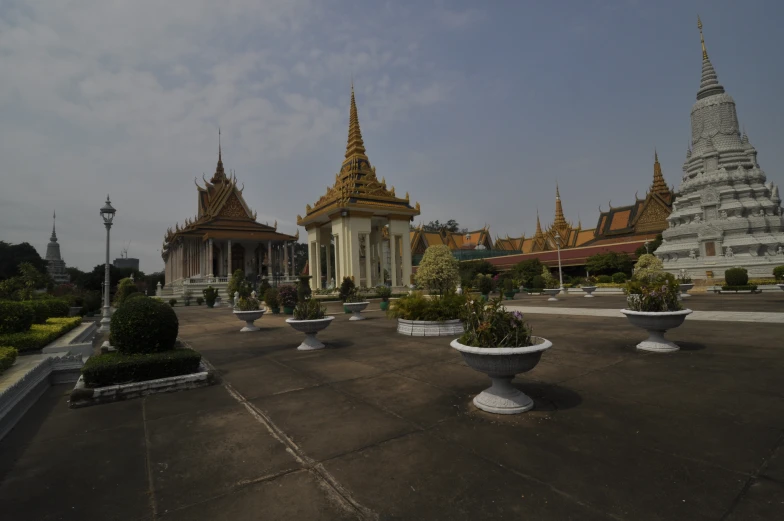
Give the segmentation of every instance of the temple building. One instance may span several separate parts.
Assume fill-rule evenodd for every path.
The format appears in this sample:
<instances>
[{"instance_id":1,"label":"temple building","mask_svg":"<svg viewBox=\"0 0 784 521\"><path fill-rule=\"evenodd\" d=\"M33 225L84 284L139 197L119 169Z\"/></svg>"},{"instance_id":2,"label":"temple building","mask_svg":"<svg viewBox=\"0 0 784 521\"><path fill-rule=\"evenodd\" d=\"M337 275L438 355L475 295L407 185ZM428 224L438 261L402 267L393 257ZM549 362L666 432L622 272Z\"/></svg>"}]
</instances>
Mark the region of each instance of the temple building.
<instances>
[{"instance_id":1,"label":"temple building","mask_svg":"<svg viewBox=\"0 0 784 521\"><path fill-rule=\"evenodd\" d=\"M422 256L427 248L434 245L447 245L451 250L465 252L475 250L490 250L494 247L488 226L478 230L461 232L455 232L444 229L437 231L427 231L421 224L410 231L411 252L415 259Z\"/></svg>"},{"instance_id":2,"label":"temple building","mask_svg":"<svg viewBox=\"0 0 784 521\"><path fill-rule=\"evenodd\" d=\"M584 265L589 257L598 253L617 252L633 255L636 249L651 241L667 227L667 217L670 213L674 194L664 180L657 153L654 153L653 181L644 198L635 197L635 202L629 206L611 207L606 211L601 211L596 228L584 229L579 221L576 226L566 219L559 188L556 184L555 211L552 224L543 228L538 214L535 233L531 236L497 238L493 250L510 252L508 256L494 256L486 260L502 268L507 268L525 260L536 258L548 266L556 266L559 246L563 266L575 267Z\"/></svg>"},{"instance_id":3,"label":"temple building","mask_svg":"<svg viewBox=\"0 0 784 521\"><path fill-rule=\"evenodd\" d=\"M757 153L739 124L734 100L719 82L705 46L701 22L698 18L702 50L702 68L701 81L691 113L691 138L683 169L684 174L672 212L668 218L669 228L663 232L664 241L655 254L663 260L665 269L674 274L685 273L694 278L723 278L725 269L737 266L745 267L752 277L770 277L775 266L784 264L784 220L778 186L766 182L766 176L757 162Z\"/></svg>"},{"instance_id":4,"label":"temple building","mask_svg":"<svg viewBox=\"0 0 784 521\"><path fill-rule=\"evenodd\" d=\"M47 271L56 284L70 283L70 277L66 270L65 262L62 260L54 223L56 216L53 212L53 227L50 241L47 246L45 258L47 265Z\"/></svg>"},{"instance_id":5,"label":"temple building","mask_svg":"<svg viewBox=\"0 0 784 521\"><path fill-rule=\"evenodd\" d=\"M411 283L412 263L409 223L420 211L420 205L411 206L408 192L403 199L396 196L394 187L388 188L384 178L378 180L375 167L370 164L361 134L353 86L351 92L349 126L346 153L339 173L335 174L334 183L313 206L307 204L305 217L297 215L297 224L306 228L308 235L308 264L312 277L312 289L318 289L339 284L344 277L351 277L358 287L372 287L386 283L398 288Z\"/></svg>"},{"instance_id":6,"label":"temple building","mask_svg":"<svg viewBox=\"0 0 784 521\"><path fill-rule=\"evenodd\" d=\"M165 289L160 295L179 295L186 289L192 289L196 297L208 284L218 289L225 288L228 279L235 270L242 269L247 277L268 278L271 283L296 281L294 270L296 263L294 246L300 234L288 235L277 231L277 221L271 226L256 221L256 212L251 211L243 197L244 186L238 188L236 176L226 174L222 160L221 148L219 143L218 160L215 172L209 182L204 178L203 188L194 179L197 189L197 213L195 217L186 219L182 226L178 223L167 230L162 248L162 257L165 263Z\"/></svg>"}]
</instances>

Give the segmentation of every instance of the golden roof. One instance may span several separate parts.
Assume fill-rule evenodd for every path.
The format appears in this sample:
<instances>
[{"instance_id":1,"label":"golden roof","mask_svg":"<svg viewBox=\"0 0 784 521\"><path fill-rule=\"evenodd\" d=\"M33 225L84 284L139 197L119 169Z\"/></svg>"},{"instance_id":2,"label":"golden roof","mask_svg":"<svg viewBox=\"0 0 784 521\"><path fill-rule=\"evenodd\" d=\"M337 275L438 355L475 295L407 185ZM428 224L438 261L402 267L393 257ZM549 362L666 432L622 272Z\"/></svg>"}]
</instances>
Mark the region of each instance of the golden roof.
<instances>
[{"instance_id":1,"label":"golden roof","mask_svg":"<svg viewBox=\"0 0 784 521\"><path fill-rule=\"evenodd\" d=\"M345 157L339 173L335 175L335 182L313 206L307 204L305 217L298 216L298 225L304 226L343 209L359 209L376 211L380 214L401 214L414 217L420 213L419 202L412 208L408 192L404 198L397 198L394 187L388 188L385 179L378 180L375 167L371 165L367 157L359 122L353 86L352 84L348 136Z\"/></svg>"}]
</instances>

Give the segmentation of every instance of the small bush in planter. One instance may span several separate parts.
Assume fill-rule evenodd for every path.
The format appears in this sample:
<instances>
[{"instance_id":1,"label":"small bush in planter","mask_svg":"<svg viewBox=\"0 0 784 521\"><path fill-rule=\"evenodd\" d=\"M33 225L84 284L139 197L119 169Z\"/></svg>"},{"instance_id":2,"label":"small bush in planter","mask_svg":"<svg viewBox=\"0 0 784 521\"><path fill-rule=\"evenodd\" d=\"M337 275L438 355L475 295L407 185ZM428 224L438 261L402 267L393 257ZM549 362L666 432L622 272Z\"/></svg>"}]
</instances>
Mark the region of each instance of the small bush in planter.
<instances>
[{"instance_id":1,"label":"small bush in planter","mask_svg":"<svg viewBox=\"0 0 784 521\"><path fill-rule=\"evenodd\" d=\"M203 295L208 307L212 308L213 307L218 296L218 291L214 288L212 286L208 286L207 288L203 290Z\"/></svg>"},{"instance_id":2,"label":"small bush in planter","mask_svg":"<svg viewBox=\"0 0 784 521\"><path fill-rule=\"evenodd\" d=\"M625 273L621 272L617 272L611 276L612 282L618 284L622 284L626 282L627 280L627 276Z\"/></svg>"},{"instance_id":3,"label":"small bush in planter","mask_svg":"<svg viewBox=\"0 0 784 521\"><path fill-rule=\"evenodd\" d=\"M311 277L308 275L301 275L298 282L297 289L297 298L299 302L301 302L310 298L312 293L312 290L310 286L310 281Z\"/></svg>"},{"instance_id":4,"label":"small bush in planter","mask_svg":"<svg viewBox=\"0 0 784 521\"><path fill-rule=\"evenodd\" d=\"M532 345L531 340L531 329L524 323L522 314L518 311L510 312L505 310L501 299L493 299L489 304L479 300L470 300L461 308L461 317L465 322L465 331L458 341L462 344L468 346L486 348L509 347L524 347Z\"/></svg>"},{"instance_id":5,"label":"small bush in planter","mask_svg":"<svg viewBox=\"0 0 784 521\"><path fill-rule=\"evenodd\" d=\"M234 297L235 292L239 293L239 297L249 296L252 290L251 286L246 282L244 271L240 269L234 270L234 272L227 286L227 292L230 298Z\"/></svg>"},{"instance_id":6,"label":"small bush in planter","mask_svg":"<svg viewBox=\"0 0 784 521\"><path fill-rule=\"evenodd\" d=\"M679 275L677 279L679 284L691 284L692 282L692 278L687 275L683 274Z\"/></svg>"},{"instance_id":7,"label":"small bush in planter","mask_svg":"<svg viewBox=\"0 0 784 521\"><path fill-rule=\"evenodd\" d=\"M375 288L375 292L377 297L381 298L380 307L382 311L387 311L389 307L389 298L391 297L392 291L390 287L385 285L380 285Z\"/></svg>"},{"instance_id":8,"label":"small bush in planter","mask_svg":"<svg viewBox=\"0 0 784 521\"><path fill-rule=\"evenodd\" d=\"M289 314L289 315L293 313L293 310L297 303L297 291L295 287L290 285L281 285L278 289L280 300L280 304L284 309L284 313Z\"/></svg>"},{"instance_id":9,"label":"small bush in planter","mask_svg":"<svg viewBox=\"0 0 784 521\"><path fill-rule=\"evenodd\" d=\"M784 265L780 265L782 266L778 266L773 269L773 275L775 279L778 283L784 282Z\"/></svg>"},{"instance_id":10,"label":"small bush in planter","mask_svg":"<svg viewBox=\"0 0 784 521\"><path fill-rule=\"evenodd\" d=\"M306 299L306 300L299 301L293 311L293 318L296 320L317 320L325 318L326 314L326 309L317 299Z\"/></svg>"},{"instance_id":11,"label":"small bush in planter","mask_svg":"<svg viewBox=\"0 0 784 521\"><path fill-rule=\"evenodd\" d=\"M203 304L204 302L204 298L200 297L197 297L196 300L197 305L199 306Z\"/></svg>"},{"instance_id":12,"label":"small bush in planter","mask_svg":"<svg viewBox=\"0 0 784 521\"><path fill-rule=\"evenodd\" d=\"M387 313L389 317L397 319L424 321L439 321L454 320L460 318L462 308L468 300L467 295L459 295L452 293L433 298L428 298L419 291L412 294L402 296L393 303Z\"/></svg>"},{"instance_id":13,"label":"small bush in planter","mask_svg":"<svg viewBox=\"0 0 784 521\"><path fill-rule=\"evenodd\" d=\"M545 287L544 284L544 280L543 280L541 275L537 275L532 278L532 287L536 292L540 291Z\"/></svg>"},{"instance_id":14,"label":"small bush in planter","mask_svg":"<svg viewBox=\"0 0 784 521\"><path fill-rule=\"evenodd\" d=\"M259 302L256 298L250 297L240 297L236 306L235 305L235 309L239 311L255 311L259 309Z\"/></svg>"},{"instance_id":15,"label":"small bush in planter","mask_svg":"<svg viewBox=\"0 0 784 521\"><path fill-rule=\"evenodd\" d=\"M280 299L278 289L270 287L267 290L264 295L264 300L268 308L269 307L273 314L278 314L280 311Z\"/></svg>"},{"instance_id":16,"label":"small bush in planter","mask_svg":"<svg viewBox=\"0 0 784 521\"><path fill-rule=\"evenodd\" d=\"M356 289L354 281L349 277L345 277L342 282L340 287L339 294L340 300L345 303L350 294L354 293L355 289Z\"/></svg>"},{"instance_id":17,"label":"small bush in planter","mask_svg":"<svg viewBox=\"0 0 784 521\"><path fill-rule=\"evenodd\" d=\"M173 307L177 304L177 299L173 298L168 301L170 306Z\"/></svg>"},{"instance_id":18,"label":"small bush in planter","mask_svg":"<svg viewBox=\"0 0 784 521\"><path fill-rule=\"evenodd\" d=\"M627 306L629 310L644 312L665 312L680 311L682 307L678 299L680 293L679 284L676 278L668 273L659 272L642 278L635 273L635 278L627 283Z\"/></svg>"},{"instance_id":19,"label":"small bush in planter","mask_svg":"<svg viewBox=\"0 0 784 521\"><path fill-rule=\"evenodd\" d=\"M749 279L747 270L745 268L738 267L734 268L730 268L725 271L725 284L730 287L735 286L744 286L748 285L748 281Z\"/></svg>"},{"instance_id":20,"label":"small bush in planter","mask_svg":"<svg viewBox=\"0 0 784 521\"><path fill-rule=\"evenodd\" d=\"M185 306L190 306L190 304L192 297L192 292L190 289L186 289L183 293L183 302Z\"/></svg>"},{"instance_id":21,"label":"small bush in planter","mask_svg":"<svg viewBox=\"0 0 784 521\"><path fill-rule=\"evenodd\" d=\"M111 318L111 341L113 346L122 353L147 353L158 352L173 349L178 333L178 321L177 316L171 307L153 299L134 299L117 309Z\"/></svg>"},{"instance_id":22,"label":"small bush in planter","mask_svg":"<svg viewBox=\"0 0 784 521\"><path fill-rule=\"evenodd\" d=\"M259 284L257 294L261 296L262 296L266 295L267 289L268 291L271 287L271 286L266 278L262 278Z\"/></svg>"},{"instance_id":23,"label":"small bush in planter","mask_svg":"<svg viewBox=\"0 0 784 521\"><path fill-rule=\"evenodd\" d=\"M172 349L161 352L146 354L127 354L116 352L112 352L90 357L82 369L82 373L86 386L92 388L176 376L193 373L198 370L202 355L190 349Z\"/></svg>"},{"instance_id":24,"label":"small bush in planter","mask_svg":"<svg viewBox=\"0 0 784 521\"><path fill-rule=\"evenodd\" d=\"M549 269L545 266L543 266L542 271L541 277L545 288L551 289L558 288L559 284L558 280L552 275Z\"/></svg>"},{"instance_id":25,"label":"small bush in planter","mask_svg":"<svg viewBox=\"0 0 784 521\"><path fill-rule=\"evenodd\" d=\"M476 277L474 285L481 294L485 296L489 295L493 289L493 280L491 276L487 274L480 274Z\"/></svg>"}]
</instances>

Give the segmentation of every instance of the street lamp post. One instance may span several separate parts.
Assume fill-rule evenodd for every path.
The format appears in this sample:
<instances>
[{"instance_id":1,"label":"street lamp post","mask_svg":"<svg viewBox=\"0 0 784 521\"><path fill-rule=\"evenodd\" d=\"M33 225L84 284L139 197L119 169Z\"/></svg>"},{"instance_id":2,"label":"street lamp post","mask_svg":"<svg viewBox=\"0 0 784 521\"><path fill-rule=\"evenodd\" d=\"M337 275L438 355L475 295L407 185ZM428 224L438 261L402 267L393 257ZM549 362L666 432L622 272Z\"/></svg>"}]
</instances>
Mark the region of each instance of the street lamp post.
<instances>
[{"instance_id":1,"label":"street lamp post","mask_svg":"<svg viewBox=\"0 0 784 521\"><path fill-rule=\"evenodd\" d=\"M109 332L110 330L110 240L110 230L113 218L116 211L112 206L108 195L104 206L99 210L104 222L106 229L106 247L105 270L103 315L101 321L100 332Z\"/></svg>"},{"instance_id":2,"label":"street lamp post","mask_svg":"<svg viewBox=\"0 0 784 521\"><path fill-rule=\"evenodd\" d=\"M558 259L559 270L560 290L561 293L564 293L563 279L561 262L560 251L560 238L561 240L560 234L556 231L555 237L557 249Z\"/></svg>"}]
</instances>

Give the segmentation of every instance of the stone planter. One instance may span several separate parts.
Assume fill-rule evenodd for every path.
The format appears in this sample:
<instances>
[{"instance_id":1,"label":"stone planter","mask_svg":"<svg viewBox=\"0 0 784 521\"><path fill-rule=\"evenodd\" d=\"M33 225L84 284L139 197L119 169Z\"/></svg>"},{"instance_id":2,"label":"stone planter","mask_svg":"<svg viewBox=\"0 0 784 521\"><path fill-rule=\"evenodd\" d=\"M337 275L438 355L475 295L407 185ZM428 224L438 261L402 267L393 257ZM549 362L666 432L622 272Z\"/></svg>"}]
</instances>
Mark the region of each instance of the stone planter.
<instances>
[{"instance_id":1,"label":"stone planter","mask_svg":"<svg viewBox=\"0 0 784 521\"><path fill-rule=\"evenodd\" d=\"M260 329L254 325L253 322L261 318L266 311L261 309L260 310L240 311L233 311L234 315L239 319L246 322L246 326L239 331L243 332L248 332L257 331Z\"/></svg>"},{"instance_id":2,"label":"stone planter","mask_svg":"<svg viewBox=\"0 0 784 521\"><path fill-rule=\"evenodd\" d=\"M683 284L679 284L680 295L679 296L681 299L691 297L687 292L693 288L695 284L691 283L687 283Z\"/></svg>"},{"instance_id":3,"label":"stone planter","mask_svg":"<svg viewBox=\"0 0 784 521\"><path fill-rule=\"evenodd\" d=\"M443 321L430 321L408 320L399 318L398 323L397 332L404 335L411 336L459 336L463 334L465 330L464 325L459 319Z\"/></svg>"},{"instance_id":4,"label":"stone planter","mask_svg":"<svg viewBox=\"0 0 784 521\"><path fill-rule=\"evenodd\" d=\"M784 290L784 284L776 284L776 287L777 285L779 289Z\"/></svg>"},{"instance_id":5,"label":"stone planter","mask_svg":"<svg viewBox=\"0 0 784 521\"><path fill-rule=\"evenodd\" d=\"M352 313L352 315L349 320L352 321L365 320L365 317L361 315L361 311L365 309L369 304L369 302L354 302L350 303L344 303L344 308Z\"/></svg>"},{"instance_id":6,"label":"stone planter","mask_svg":"<svg viewBox=\"0 0 784 521\"><path fill-rule=\"evenodd\" d=\"M294 329L305 334L305 340L296 348L299 350L315 350L324 348L326 346L315 337L317 333L327 328L334 319L334 316L328 316L322 319L312 320L298 320L291 318L285 320Z\"/></svg>"},{"instance_id":7,"label":"stone planter","mask_svg":"<svg viewBox=\"0 0 784 521\"><path fill-rule=\"evenodd\" d=\"M475 397L472 402L479 408L487 412L499 414L515 414L525 412L533 408L534 403L532 399L512 385L511 381L517 374L529 371L537 365L543 352L552 346L552 342L540 337L532 337L534 345L525 347L505 348L482 348L466 346L453 339L450 345L461 353L465 362L473 369L489 376L493 385Z\"/></svg>"},{"instance_id":8,"label":"stone planter","mask_svg":"<svg viewBox=\"0 0 784 521\"><path fill-rule=\"evenodd\" d=\"M383 311L387 311L389 308L390 303L387 301L382 301L380 304L380 309Z\"/></svg>"},{"instance_id":9,"label":"stone planter","mask_svg":"<svg viewBox=\"0 0 784 521\"><path fill-rule=\"evenodd\" d=\"M515 291L505 291L504 294L507 300L512 300L514 297L516 293Z\"/></svg>"},{"instance_id":10,"label":"stone planter","mask_svg":"<svg viewBox=\"0 0 784 521\"><path fill-rule=\"evenodd\" d=\"M584 297L589 298L594 298L595 296L591 294L598 288L595 286L581 286L582 291L585 293Z\"/></svg>"},{"instance_id":11,"label":"stone planter","mask_svg":"<svg viewBox=\"0 0 784 521\"><path fill-rule=\"evenodd\" d=\"M679 350L678 346L664 337L665 331L679 327L684 321L687 315L691 314L692 310L688 309L670 312L643 312L626 309L620 310L629 320L632 325L644 329L648 332L649 336L646 340L637 344L636 348L640 350L655 352L671 352Z\"/></svg>"},{"instance_id":12,"label":"stone planter","mask_svg":"<svg viewBox=\"0 0 784 521\"><path fill-rule=\"evenodd\" d=\"M542 290L545 294L549 296L548 301L557 301L556 295L557 295L561 292L560 288L547 288Z\"/></svg>"},{"instance_id":13,"label":"stone planter","mask_svg":"<svg viewBox=\"0 0 784 521\"><path fill-rule=\"evenodd\" d=\"M293 315L293 313L294 307L283 306L283 313L286 315Z\"/></svg>"}]
</instances>

